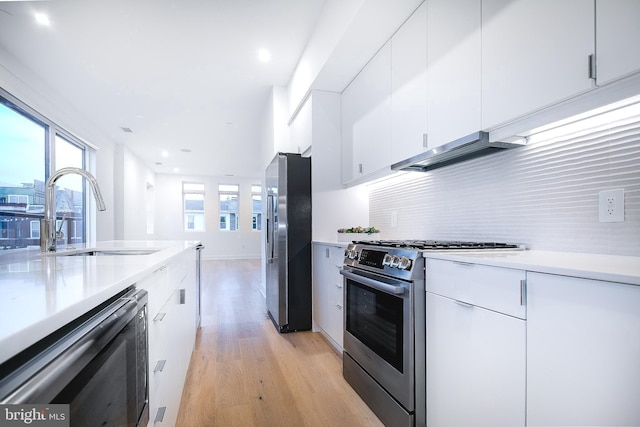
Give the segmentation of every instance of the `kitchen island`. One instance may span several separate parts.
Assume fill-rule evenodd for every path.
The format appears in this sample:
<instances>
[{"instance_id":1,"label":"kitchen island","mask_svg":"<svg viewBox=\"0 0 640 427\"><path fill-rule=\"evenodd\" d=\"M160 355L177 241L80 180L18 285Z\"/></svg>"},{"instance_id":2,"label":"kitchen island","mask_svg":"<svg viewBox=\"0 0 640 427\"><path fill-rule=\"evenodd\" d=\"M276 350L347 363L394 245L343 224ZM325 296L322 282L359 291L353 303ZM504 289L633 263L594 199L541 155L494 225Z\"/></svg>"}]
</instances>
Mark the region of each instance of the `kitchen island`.
<instances>
[{"instance_id":1,"label":"kitchen island","mask_svg":"<svg viewBox=\"0 0 640 427\"><path fill-rule=\"evenodd\" d=\"M0 357L0 365L9 382L17 364L37 354L49 354L51 339L60 340L60 330L65 334L78 327L77 318L87 319L86 314L126 290L133 287L147 292L145 313L138 319L144 319L145 341L147 350L142 350L143 358L135 357L138 363L143 362L146 373L136 374L148 379L148 410L144 410L142 420L149 419L149 425L174 425L194 345L198 319L198 241L108 241L87 247L83 245L63 248L53 253L41 253L38 248L8 251L0 256ZM115 348L122 349L123 340L113 338Z\"/></svg>"},{"instance_id":2,"label":"kitchen island","mask_svg":"<svg viewBox=\"0 0 640 427\"><path fill-rule=\"evenodd\" d=\"M93 256L71 255L87 248L82 245L75 245L73 249L62 249L57 252L42 254L39 249L20 249L0 255L0 364L6 360L130 286L180 255L184 251L195 248L199 241L105 241L90 247L105 250L125 250L152 249L158 251L145 255L131 255Z\"/></svg>"}]
</instances>

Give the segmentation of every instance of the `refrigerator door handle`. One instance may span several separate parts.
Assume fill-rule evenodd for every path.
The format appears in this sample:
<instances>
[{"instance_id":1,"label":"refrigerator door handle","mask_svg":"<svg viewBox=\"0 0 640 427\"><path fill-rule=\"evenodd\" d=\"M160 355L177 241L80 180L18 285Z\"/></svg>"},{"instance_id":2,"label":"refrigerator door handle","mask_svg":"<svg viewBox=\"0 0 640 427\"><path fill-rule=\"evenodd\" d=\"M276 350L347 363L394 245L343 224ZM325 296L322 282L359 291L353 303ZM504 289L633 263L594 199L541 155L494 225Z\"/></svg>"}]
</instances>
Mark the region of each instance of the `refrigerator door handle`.
<instances>
[{"instance_id":1,"label":"refrigerator door handle","mask_svg":"<svg viewBox=\"0 0 640 427\"><path fill-rule=\"evenodd\" d=\"M267 204L266 227L266 255L269 262L273 259L273 235L274 231L273 216L273 195L268 193L267 200Z\"/></svg>"}]
</instances>

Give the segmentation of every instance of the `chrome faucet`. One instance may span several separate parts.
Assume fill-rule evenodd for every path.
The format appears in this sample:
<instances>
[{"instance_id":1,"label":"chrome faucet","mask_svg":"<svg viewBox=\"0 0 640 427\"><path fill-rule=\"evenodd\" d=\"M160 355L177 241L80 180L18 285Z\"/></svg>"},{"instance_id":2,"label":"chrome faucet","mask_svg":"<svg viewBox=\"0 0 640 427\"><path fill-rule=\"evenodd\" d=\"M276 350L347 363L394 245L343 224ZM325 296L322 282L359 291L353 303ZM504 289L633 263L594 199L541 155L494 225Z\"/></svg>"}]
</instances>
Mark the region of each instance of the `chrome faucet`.
<instances>
[{"instance_id":1,"label":"chrome faucet","mask_svg":"<svg viewBox=\"0 0 640 427\"><path fill-rule=\"evenodd\" d=\"M45 186L45 208L44 219L40 219L40 244L41 252L52 252L56 250L56 240L62 233L56 230L56 213L55 184L58 179L65 175L73 173L83 176L89 183L93 191L96 201L98 210L103 211L106 209L104 203L97 181L89 172L79 168L67 167L59 170L49 177Z\"/></svg>"}]
</instances>

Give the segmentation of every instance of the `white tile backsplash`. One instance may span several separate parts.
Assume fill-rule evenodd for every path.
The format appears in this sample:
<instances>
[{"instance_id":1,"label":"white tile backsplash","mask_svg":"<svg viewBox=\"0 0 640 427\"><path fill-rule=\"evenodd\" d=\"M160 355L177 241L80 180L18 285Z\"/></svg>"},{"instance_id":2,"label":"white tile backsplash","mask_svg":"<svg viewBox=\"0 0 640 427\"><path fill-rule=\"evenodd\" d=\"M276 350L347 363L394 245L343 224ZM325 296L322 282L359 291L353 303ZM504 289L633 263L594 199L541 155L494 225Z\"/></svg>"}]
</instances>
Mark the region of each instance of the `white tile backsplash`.
<instances>
[{"instance_id":1,"label":"white tile backsplash","mask_svg":"<svg viewBox=\"0 0 640 427\"><path fill-rule=\"evenodd\" d=\"M534 249L640 256L640 116L577 136L546 139L543 134L532 137L526 146L423 173L415 172L402 173L370 186L369 206L370 224L382 229L382 238L405 239L489 240L523 243ZM625 189L625 221L620 223L600 223L598 217L598 194L602 189ZM392 216L396 216L396 226L392 228Z\"/></svg>"}]
</instances>

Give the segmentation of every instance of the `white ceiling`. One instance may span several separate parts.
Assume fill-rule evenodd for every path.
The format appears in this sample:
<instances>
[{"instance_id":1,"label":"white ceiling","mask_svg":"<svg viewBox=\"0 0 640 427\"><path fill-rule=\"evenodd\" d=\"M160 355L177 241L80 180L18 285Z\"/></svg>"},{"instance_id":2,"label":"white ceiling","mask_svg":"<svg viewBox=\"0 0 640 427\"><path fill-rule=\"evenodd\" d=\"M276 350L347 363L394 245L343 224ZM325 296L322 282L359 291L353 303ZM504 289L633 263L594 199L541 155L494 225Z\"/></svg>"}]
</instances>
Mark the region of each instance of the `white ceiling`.
<instances>
[{"instance_id":1,"label":"white ceiling","mask_svg":"<svg viewBox=\"0 0 640 427\"><path fill-rule=\"evenodd\" d=\"M271 87L287 85L322 10L325 0L58 0L37 2L28 1L0 2L0 45L63 97L115 143L124 144L156 173L171 173L178 166L181 174L212 175L259 176L262 168L259 145L264 111ZM47 13L51 22L50 27L36 25L33 14L37 11ZM269 63L258 62L257 55L261 48L269 49L273 56ZM161 158L161 150L169 151L169 158ZM134 133L124 133L122 127L130 128Z\"/></svg>"}]
</instances>

